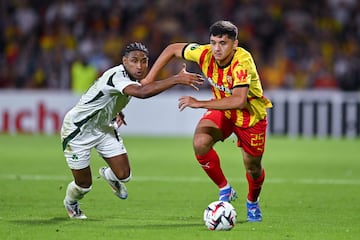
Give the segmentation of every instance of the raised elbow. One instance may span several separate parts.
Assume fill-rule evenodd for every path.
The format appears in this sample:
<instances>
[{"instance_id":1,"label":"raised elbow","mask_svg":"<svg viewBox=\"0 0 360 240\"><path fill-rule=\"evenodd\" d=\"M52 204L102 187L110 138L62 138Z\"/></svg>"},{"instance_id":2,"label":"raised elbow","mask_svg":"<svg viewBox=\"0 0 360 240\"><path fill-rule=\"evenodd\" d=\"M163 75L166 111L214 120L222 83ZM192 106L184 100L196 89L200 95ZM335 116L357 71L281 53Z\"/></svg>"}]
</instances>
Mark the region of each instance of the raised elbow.
<instances>
[{"instance_id":1,"label":"raised elbow","mask_svg":"<svg viewBox=\"0 0 360 240\"><path fill-rule=\"evenodd\" d=\"M157 94L155 93L157 92L152 91L150 88L146 87L143 88L135 94L133 96L140 99L144 99L149 98Z\"/></svg>"},{"instance_id":2,"label":"raised elbow","mask_svg":"<svg viewBox=\"0 0 360 240\"><path fill-rule=\"evenodd\" d=\"M138 94L134 97L141 99L145 99L151 97L152 95L148 93L143 92Z\"/></svg>"},{"instance_id":3,"label":"raised elbow","mask_svg":"<svg viewBox=\"0 0 360 240\"><path fill-rule=\"evenodd\" d=\"M182 50L186 44L182 43L174 43L169 45L164 49L164 53L165 52L169 55L174 56L178 58L181 58L182 56Z\"/></svg>"}]
</instances>

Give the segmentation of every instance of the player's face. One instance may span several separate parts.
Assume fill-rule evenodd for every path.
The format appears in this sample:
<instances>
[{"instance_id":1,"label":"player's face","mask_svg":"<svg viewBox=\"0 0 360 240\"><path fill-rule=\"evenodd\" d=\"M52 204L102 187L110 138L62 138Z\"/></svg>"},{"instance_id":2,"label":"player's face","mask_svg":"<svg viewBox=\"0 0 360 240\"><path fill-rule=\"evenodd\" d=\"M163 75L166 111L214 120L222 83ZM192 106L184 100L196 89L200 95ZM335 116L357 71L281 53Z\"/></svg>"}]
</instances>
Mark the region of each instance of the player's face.
<instances>
[{"instance_id":1,"label":"player's face","mask_svg":"<svg viewBox=\"0 0 360 240\"><path fill-rule=\"evenodd\" d=\"M148 67L148 58L144 52L140 51L130 51L128 55L123 57L123 64L125 67L128 73L134 78L138 80L139 80L143 79L146 75Z\"/></svg>"},{"instance_id":2,"label":"player's face","mask_svg":"<svg viewBox=\"0 0 360 240\"><path fill-rule=\"evenodd\" d=\"M227 36L229 35L215 36L211 35L210 38L210 43L212 51L212 53L218 65L223 66L230 62L232 58L238 43L238 40L232 40Z\"/></svg>"}]
</instances>

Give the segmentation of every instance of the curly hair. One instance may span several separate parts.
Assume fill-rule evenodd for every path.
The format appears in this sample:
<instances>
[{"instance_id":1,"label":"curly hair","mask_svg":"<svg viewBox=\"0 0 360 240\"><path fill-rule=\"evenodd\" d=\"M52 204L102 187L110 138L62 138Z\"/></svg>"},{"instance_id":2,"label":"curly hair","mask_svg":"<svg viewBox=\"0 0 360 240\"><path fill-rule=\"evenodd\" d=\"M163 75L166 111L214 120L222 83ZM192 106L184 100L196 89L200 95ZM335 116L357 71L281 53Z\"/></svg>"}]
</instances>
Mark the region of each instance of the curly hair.
<instances>
[{"instance_id":1,"label":"curly hair","mask_svg":"<svg viewBox=\"0 0 360 240\"><path fill-rule=\"evenodd\" d=\"M147 57L148 55L149 57L149 51L144 44L136 42L135 42L128 44L123 50L123 56L127 56L130 52L135 51L141 51L145 53Z\"/></svg>"}]
</instances>

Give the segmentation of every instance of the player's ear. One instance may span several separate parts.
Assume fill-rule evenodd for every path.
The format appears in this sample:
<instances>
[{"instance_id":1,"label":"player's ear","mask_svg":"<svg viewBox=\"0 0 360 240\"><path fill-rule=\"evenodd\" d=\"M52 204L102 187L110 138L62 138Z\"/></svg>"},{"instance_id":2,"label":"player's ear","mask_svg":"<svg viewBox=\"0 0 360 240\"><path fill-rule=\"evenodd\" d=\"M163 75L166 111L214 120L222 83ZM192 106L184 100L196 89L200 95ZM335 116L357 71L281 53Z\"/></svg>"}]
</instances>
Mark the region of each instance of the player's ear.
<instances>
[{"instance_id":1,"label":"player's ear","mask_svg":"<svg viewBox=\"0 0 360 240\"><path fill-rule=\"evenodd\" d=\"M235 39L234 42L233 46L234 50L238 47L238 39Z\"/></svg>"},{"instance_id":2,"label":"player's ear","mask_svg":"<svg viewBox=\"0 0 360 240\"><path fill-rule=\"evenodd\" d=\"M122 57L122 62L123 64L127 64L127 57L125 56Z\"/></svg>"}]
</instances>

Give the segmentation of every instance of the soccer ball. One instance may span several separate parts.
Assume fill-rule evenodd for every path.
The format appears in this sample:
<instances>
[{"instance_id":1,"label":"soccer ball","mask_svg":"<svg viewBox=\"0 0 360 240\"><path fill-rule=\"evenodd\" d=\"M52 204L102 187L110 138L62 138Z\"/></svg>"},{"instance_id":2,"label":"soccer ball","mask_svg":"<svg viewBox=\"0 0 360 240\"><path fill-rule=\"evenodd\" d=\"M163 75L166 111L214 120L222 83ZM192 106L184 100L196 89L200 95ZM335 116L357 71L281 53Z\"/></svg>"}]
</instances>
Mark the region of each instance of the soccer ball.
<instances>
[{"instance_id":1,"label":"soccer ball","mask_svg":"<svg viewBox=\"0 0 360 240\"><path fill-rule=\"evenodd\" d=\"M210 203L205 210L203 218L206 226L209 230L230 230L235 226L236 222L236 218L237 214L234 207L228 202L220 201L217 201Z\"/></svg>"}]
</instances>

